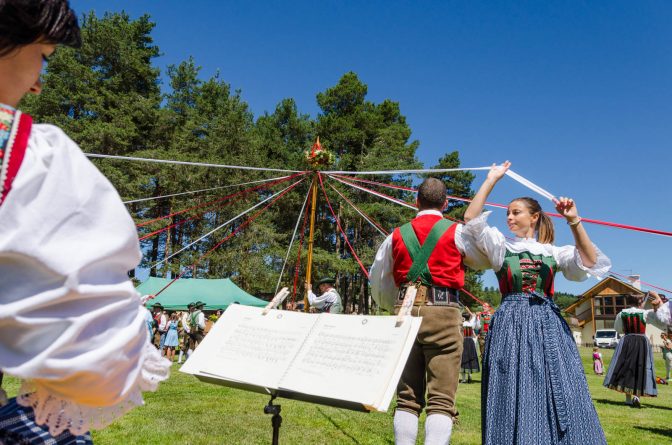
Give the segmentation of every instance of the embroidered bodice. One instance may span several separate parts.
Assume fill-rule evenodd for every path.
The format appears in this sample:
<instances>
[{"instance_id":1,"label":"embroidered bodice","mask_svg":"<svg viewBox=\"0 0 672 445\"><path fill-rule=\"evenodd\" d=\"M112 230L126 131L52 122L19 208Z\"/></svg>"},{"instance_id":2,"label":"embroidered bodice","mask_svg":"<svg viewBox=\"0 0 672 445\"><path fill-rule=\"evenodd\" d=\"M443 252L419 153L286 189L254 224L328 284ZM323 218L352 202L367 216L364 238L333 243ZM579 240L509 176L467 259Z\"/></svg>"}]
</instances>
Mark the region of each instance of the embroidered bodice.
<instances>
[{"instance_id":1,"label":"embroidered bodice","mask_svg":"<svg viewBox=\"0 0 672 445\"><path fill-rule=\"evenodd\" d=\"M552 297L554 292L553 286L554 278L557 268L557 263L553 257L540 254L535 255L528 251L516 253L507 251L501 269L496 274L499 284L501 294L518 293L522 292L529 293L537 293Z\"/></svg>"}]
</instances>

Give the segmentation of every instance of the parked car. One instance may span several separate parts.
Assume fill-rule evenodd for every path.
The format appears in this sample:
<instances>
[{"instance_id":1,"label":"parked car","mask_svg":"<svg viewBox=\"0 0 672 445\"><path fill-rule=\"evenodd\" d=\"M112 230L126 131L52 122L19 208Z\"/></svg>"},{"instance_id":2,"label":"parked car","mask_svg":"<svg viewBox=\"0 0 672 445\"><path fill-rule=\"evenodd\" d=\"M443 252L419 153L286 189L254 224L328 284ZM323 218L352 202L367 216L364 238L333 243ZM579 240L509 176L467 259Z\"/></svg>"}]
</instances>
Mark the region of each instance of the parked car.
<instances>
[{"instance_id":1,"label":"parked car","mask_svg":"<svg viewBox=\"0 0 672 445\"><path fill-rule=\"evenodd\" d=\"M612 329L597 329L593 338L593 344L598 347L605 348L615 348L619 341L619 335L616 330Z\"/></svg>"}]
</instances>

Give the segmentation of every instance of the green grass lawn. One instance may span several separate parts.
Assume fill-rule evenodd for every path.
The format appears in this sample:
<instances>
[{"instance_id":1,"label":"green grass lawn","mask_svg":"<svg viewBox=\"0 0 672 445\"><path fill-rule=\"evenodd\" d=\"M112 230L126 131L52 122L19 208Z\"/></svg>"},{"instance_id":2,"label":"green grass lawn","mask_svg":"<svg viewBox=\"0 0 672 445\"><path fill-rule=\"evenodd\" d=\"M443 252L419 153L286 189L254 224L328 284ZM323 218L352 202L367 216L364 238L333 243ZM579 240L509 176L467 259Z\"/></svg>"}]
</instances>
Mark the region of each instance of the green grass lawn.
<instances>
[{"instance_id":1,"label":"green grass lawn","mask_svg":"<svg viewBox=\"0 0 672 445\"><path fill-rule=\"evenodd\" d=\"M263 414L263 408L268 400L266 396L203 383L190 376L179 373L175 364L170 380L162 384L158 392L146 394L146 406L134 410L104 430L93 433L96 445L173 444L271 444L271 416ZM393 444L392 409L387 413L363 413L280 399L283 420L279 442L286 444ZM664 444L672 442L672 386L658 385L658 398L645 398L641 409L634 409L623 405L623 395L602 387L602 378L593 374L590 348L580 348L590 390L609 444ZM480 383L460 385L457 402L461 421L454 431L452 444L480 444ZM657 374L664 377L664 365L659 352L655 356ZM19 383L14 379L8 379L6 386L10 395L15 394ZM613 352L609 350L602 350L605 362L609 364Z\"/></svg>"}]
</instances>

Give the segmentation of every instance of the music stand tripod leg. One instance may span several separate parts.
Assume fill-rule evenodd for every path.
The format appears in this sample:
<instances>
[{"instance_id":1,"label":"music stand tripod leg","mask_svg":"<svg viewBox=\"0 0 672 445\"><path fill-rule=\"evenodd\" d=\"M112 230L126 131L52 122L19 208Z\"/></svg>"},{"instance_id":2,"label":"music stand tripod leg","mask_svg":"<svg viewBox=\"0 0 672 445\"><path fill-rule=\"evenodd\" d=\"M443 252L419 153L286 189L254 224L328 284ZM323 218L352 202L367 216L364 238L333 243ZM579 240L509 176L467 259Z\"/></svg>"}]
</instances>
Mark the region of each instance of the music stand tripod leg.
<instances>
[{"instance_id":1,"label":"music stand tripod leg","mask_svg":"<svg viewBox=\"0 0 672 445\"><path fill-rule=\"evenodd\" d=\"M271 419L273 432L272 445L279 445L279 437L280 427L282 423L282 418L280 414L281 410L281 405L274 405L273 401L277 396L276 394L272 394L268 404L264 408L264 413L273 415Z\"/></svg>"}]
</instances>

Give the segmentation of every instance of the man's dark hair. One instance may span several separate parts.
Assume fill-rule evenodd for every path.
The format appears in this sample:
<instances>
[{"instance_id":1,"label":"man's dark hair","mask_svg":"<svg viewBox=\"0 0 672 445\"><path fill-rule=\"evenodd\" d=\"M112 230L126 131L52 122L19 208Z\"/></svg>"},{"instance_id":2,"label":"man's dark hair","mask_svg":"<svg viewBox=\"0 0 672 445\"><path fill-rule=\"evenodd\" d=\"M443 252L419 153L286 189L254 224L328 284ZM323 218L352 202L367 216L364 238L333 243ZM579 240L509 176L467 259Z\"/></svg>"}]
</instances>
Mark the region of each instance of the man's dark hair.
<instances>
[{"instance_id":1,"label":"man's dark hair","mask_svg":"<svg viewBox=\"0 0 672 445\"><path fill-rule=\"evenodd\" d=\"M418 189L418 193L417 198L419 207L422 209L431 209L442 210L446 200L446 186L442 181L436 178L426 178L421 184Z\"/></svg>"},{"instance_id":2,"label":"man's dark hair","mask_svg":"<svg viewBox=\"0 0 672 445\"><path fill-rule=\"evenodd\" d=\"M80 30L76 15L69 5L68 0L0 0L0 57L7 55L19 47L40 41L45 43L60 44L75 47L81 46Z\"/></svg>"}]
</instances>

